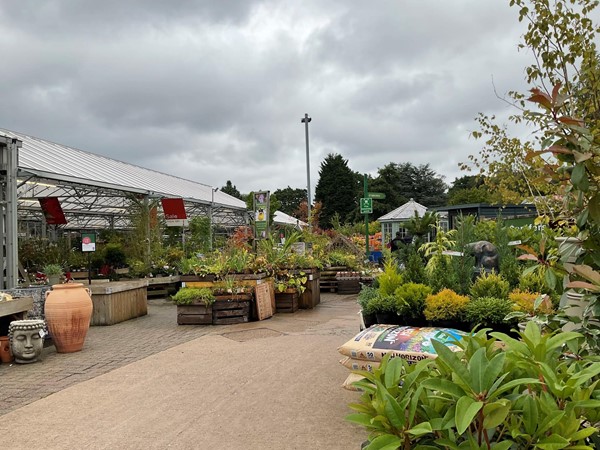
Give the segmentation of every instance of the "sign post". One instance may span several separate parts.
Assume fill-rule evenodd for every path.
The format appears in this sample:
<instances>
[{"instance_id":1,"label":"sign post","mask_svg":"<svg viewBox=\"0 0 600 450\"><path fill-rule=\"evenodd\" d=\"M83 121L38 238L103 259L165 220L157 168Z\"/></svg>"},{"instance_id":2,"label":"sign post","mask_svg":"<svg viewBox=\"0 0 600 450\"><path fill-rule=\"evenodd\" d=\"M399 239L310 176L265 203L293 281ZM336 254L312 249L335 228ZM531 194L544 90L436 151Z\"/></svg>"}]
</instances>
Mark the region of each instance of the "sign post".
<instances>
[{"instance_id":1,"label":"sign post","mask_svg":"<svg viewBox=\"0 0 600 450\"><path fill-rule=\"evenodd\" d=\"M88 284L91 285L91 253L95 252L96 246L96 232L81 232L82 242L82 252L87 253L88 271Z\"/></svg>"}]
</instances>

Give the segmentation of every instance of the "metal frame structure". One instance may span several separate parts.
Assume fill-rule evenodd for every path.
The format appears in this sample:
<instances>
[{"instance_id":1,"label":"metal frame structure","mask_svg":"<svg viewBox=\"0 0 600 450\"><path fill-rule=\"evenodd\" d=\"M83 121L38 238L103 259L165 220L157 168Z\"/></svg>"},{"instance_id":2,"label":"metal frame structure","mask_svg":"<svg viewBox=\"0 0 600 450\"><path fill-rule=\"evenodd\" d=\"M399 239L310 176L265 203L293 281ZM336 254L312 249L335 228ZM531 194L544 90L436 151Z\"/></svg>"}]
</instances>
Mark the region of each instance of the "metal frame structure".
<instances>
[{"instance_id":1,"label":"metal frame structure","mask_svg":"<svg viewBox=\"0 0 600 450\"><path fill-rule=\"evenodd\" d=\"M125 229L130 228L131 204L135 199L183 198L189 219L197 216L211 217L211 225L232 229L249 223L249 215L245 203L208 185L184 179L19 133L0 129L0 171L2 219L0 234L4 248L4 273L0 275L0 288L15 287L17 282L18 249L18 226L34 223L42 225L44 231L46 222L38 199L48 197L58 197L68 223L58 226L60 230Z\"/></svg>"}]
</instances>

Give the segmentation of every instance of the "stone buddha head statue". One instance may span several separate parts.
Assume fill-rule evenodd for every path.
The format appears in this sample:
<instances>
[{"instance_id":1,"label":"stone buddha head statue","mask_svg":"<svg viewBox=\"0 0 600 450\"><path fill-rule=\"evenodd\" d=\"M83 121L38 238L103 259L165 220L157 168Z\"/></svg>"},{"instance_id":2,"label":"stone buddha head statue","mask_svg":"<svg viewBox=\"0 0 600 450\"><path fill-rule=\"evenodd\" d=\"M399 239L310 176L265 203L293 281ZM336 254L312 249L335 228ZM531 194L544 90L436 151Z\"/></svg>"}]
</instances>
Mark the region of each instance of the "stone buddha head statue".
<instances>
[{"instance_id":1,"label":"stone buddha head statue","mask_svg":"<svg viewBox=\"0 0 600 450\"><path fill-rule=\"evenodd\" d=\"M39 360L43 349L44 320L17 320L10 323L8 331L12 352L16 363L32 363Z\"/></svg>"}]
</instances>

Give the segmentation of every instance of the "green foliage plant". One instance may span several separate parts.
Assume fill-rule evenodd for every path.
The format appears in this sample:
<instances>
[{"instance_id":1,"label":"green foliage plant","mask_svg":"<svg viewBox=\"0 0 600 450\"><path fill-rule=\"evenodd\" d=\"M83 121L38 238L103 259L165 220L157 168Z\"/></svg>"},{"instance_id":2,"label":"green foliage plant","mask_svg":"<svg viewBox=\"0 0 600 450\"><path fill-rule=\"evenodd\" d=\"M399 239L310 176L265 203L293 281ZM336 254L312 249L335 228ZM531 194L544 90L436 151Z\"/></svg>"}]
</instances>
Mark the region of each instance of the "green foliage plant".
<instances>
[{"instance_id":1,"label":"green foliage plant","mask_svg":"<svg viewBox=\"0 0 600 450\"><path fill-rule=\"evenodd\" d=\"M501 276L493 271L488 273L482 272L473 283L470 290L470 293L473 298L488 297L492 297L504 299L507 299L510 289L510 283Z\"/></svg>"},{"instance_id":2,"label":"green foliage plant","mask_svg":"<svg viewBox=\"0 0 600 450\"><path fill-rule=\"evenodd\" d=\"M392 257L390 253L386 251L387 256L384 260L384 272L377 277L380 295L385 296L393 296L397 288L403 284L403 278L398 268L398 265L396 259Z\"/></svg>"},{"instance_id":3,"label":"green foliage plant","mask_svg":"<svg viewBox=\"0 0 600 450\"><path fill-rule=\"evenodd\" d=\"M508 323L505 319L513 310L513 304L506 298L484 297L478 297L470 300L465 309L465 320L473 325L480 325L485 327Z\"/></svg>"},{"instance_id":4,"label":"green foliage plant","mask_svg":"<svg viewBox=\"0 0 600 450\"><path fill-rule=\"evenodd\" d=\"M372 372L361 371L355 372L364 378L354 385L363 391L359 401L348 405L354 412L345 419L364 427L370 436L366 450L395 449L509 450L528 449L567 449L590 450L594 448L587 441L598 429L594 426L600 416L600 392L598 387L600 363L588 357L573 358L569 351L580 343L581 335L577 333L541 334L535 323L528 323L518 340L501 333L480 331L466 336L456 344L461 348L455 352L436 340L431 340L438 356L412 365L401 359L385 356L380 366Z\"/></svg>"},{"instance_id":5,"label":"green foliage plant","mask_svg":"<svg viewBox=\"0 0 600 450\"><path fill-rule=\"evenodd\" d=\"M62 275L63 273L63 269L61 265L52 263L50 264L46 264L43 268L43 273L48 276L58 275Z\"/></svg>"},{"instance_id":6,"label":"green foliage plant","mask_svg":"<svg viewBox=\"0 0 600 450\"><path fill-rule=\"evenodd\" d=\"M306 290L306 285L308 278L305 272L301 271L295 271L287 270L278 273L274 281L276 292L285 292L291 290L301 294Z\"/></svg>"},{"instance_id":7,"label":"green foliage plant","mask_svg":"<svg viewBox=\"0 0 600 450\"><path fill-rule=\"evenodd\" d=\"M378 289L370 286L362 286L361 290L357 297L357 301L361 308L364 314L372 314L376 313L373 306L373 300L378 297L379 293Z\"/></svg>"},{"instance_id":8,"label":"green foliage plant","mask_svg":"<svg viewBox=\"0 0 600 450\"><path fill-rule=\"evenodd\" d=\"M182 287L172 298L175 304L180 305L188 305L196 303L201 303L205 305L205 306L209 306L213 304L215 300L214 294L210 288L202 288Z\"/></svg>"},{"instance_id":9,"label":"green foliage plant","mask_svg":"<svg viewBox=\"0 0 600 450\"><path fill-rule=\"evenodd\" d=\"M456 291L463 295L468 294L472 283L472 275L475 264L475 258L468 249L469 244L476 241L475 234L475 217L471 215L464 216L461 214L457 219L455 249L463 254L460 256L455 256L451 258L453 271L456 276Z\"/></svg>"},{"instance_id":10,"label":"green foliage plant","mask_svg":"<svg viewBox=\"0 0 600 450\"><path fill-rule=\"evenodd\" d=\"M547 295L534 292L523 291L517 288L509 293L509 299L513 306L513 310L522 312L530 316L533 316L539 313L544 314L549 314L554 311L552 303Z\"/></svg>"},{"instance_id":11,"label":"green foliage plant","mask_svg":"<svg viewBox=\"0 0 600 450\"><path fill-rule=\"evenodd\" d=\"M397 288L394 293L395 297L398 299L396 311L398 315L408 319L420 319L424 318L425 299L432 294L432 289L427 285L415 283L405 283Z\"/></svg>"},{"instance_id":12,"label":"green foliage plant","mask_svg":"<svg viewBox=\"0 0 600 450\"><path fill-rule=\"evenodd\" d=\"M398 307L398 298L394 295L384 295L379 292L377 296L376 296L370 301L370 305L372 312L376 313L385 314L396 314Z\"/></svg>"},{"instance_id":13,"label":"green foliage plant","mask_svg":"<svg viewBox=\"0 0 600 450\"><path fill-rule=\"evenodd\" d=\"M420 283L424 283L426 279L425 274L424 266L424 262L421 256L416 251L412 251L408 253L408 254L404 268L402 274L406 282Z\"/></svg>"},{"instance_id":14,"label":"green foliage plant","mask_svg":"<svg viewBox=\"0 0 600 450\"><path fill-rule=\"evenodd\" d=\"M462 296L449 289L445 289L436 294L426 296L424 314L426 319L430 321L460 321L464 320L464 316L469 299L467 296Z\"/></svg>"}]
</instances>

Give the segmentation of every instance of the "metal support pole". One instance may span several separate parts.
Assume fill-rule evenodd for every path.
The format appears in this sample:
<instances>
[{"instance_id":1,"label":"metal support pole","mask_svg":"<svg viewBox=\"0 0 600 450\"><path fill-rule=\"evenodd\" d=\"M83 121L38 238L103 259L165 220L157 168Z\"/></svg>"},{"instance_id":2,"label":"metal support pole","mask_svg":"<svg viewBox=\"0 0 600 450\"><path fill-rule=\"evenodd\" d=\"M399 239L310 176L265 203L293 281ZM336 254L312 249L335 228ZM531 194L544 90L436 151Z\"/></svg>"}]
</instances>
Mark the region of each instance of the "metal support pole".
<instances>
[{"instance_id":1,"label":"metal support pole","mask_svg":"<svg viewBox=\"0 0 600 450\"><path fill-rule=\"evenodd\" d=\"M368 260L370 255L369 242L369 214L365 214L365 233L366 259ZM364 198L368 198L368 181L367 174L364 174Z\"/></svg>"},{"instance_id":2,"label":"metal support pole","mask_svg":"<svg viewBox=\"0 0 600 450\"><path fill-rule=\"evenodd\" d=\"M0 288L15 288L18 284L18 234L17 203L17 192L18 150L21 146L21 141L15 139L2 137L0 148L2 152L0 159L1 170L5 173L2 185L3 192L0 198L3 204L2 231L3 236L2 243L5 252L4 267L6 271L6 277L4 277L4 273L0 273Z\"/></svg>"},{"instance_id":3,"label":"metal support pole","mask_svg":"<svg viewBox=\"0 0 600 450\"><path fill-rule=\"evenodd\" d=\"M312 200L311 195L310 172L309 147L309 143L308 124L312 119L305 112L305 117L300 121L305 124L305 131L306 153L307 179L307 218L309 226L309 230L312 230L311 211L311 206Z\"/></svg>"}]
</instances>

